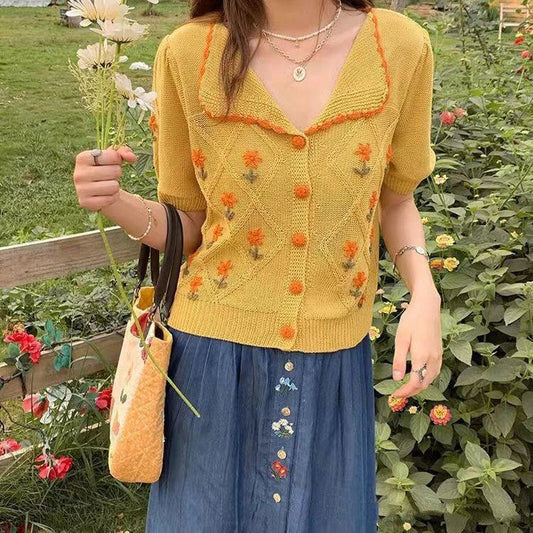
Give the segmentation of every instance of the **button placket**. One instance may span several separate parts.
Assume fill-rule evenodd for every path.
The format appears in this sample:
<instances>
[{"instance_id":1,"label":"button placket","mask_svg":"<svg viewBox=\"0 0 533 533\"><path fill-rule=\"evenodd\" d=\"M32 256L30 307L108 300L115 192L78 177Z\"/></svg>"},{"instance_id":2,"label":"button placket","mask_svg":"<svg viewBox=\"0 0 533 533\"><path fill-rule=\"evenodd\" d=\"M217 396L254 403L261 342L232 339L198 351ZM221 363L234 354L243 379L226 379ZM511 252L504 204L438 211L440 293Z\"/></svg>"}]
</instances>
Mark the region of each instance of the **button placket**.
<instances>
[{"instance_id":1,"label":"button placket","mask_svg":"<svg viewBox=\"0 0 533 533\"><path fill-rule=\"evenodd\" d=\"M295 181L291 184L292 196L292 220L288 235L290 241L289 270L285 290L284 300L281 306L282 311L279 315L279 333L283 340L282 348L289 351L294 345L297 332L297 319L305 289L305 278L309 241L309 218L310 192L308 163L309 157L309 139L302 135L294 135L291 140L293 148L293 154L290 160L291 164L290 175L295 177Z\"/></svg>"}]
</instances>

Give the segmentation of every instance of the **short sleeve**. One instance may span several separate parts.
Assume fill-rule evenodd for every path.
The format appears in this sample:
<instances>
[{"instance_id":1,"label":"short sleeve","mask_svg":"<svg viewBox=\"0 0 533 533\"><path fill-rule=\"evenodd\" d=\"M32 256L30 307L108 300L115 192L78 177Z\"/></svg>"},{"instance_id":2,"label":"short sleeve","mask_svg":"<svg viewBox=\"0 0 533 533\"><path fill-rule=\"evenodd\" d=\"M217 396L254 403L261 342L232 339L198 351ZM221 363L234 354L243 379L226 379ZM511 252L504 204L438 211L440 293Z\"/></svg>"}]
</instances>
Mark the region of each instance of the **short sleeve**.
<instances>
[{"instance_id":1,"label":"short sleeve","mask_svg":"<svg viewBox=\"0 0 533 533\"><path fill-rule=\"evenodd\" d=\"M432 103L433 93L434 59L429 35L425 29L424 38L424 46L407 91L406 96L400 111L400 116L394 131L392 141L389 147L388 158L389 163L384 176L384 184L398 194L408 194L413 192L421 181L432 173L435 167L436 155L431 145Z\"/></svg>"},{"instance_id":2,"label":"short sleeve","mask_svg":"<svg viewBox=\"0 0 533 533\"><path fill-rule=\"evenodd\" d=\"M167 34L160 43L155 56L153 70L152 88L156 93L155 103L150 121L150 125L153 133L153 158L157 181L157 196L159 201L169 203L181 210L201 210L206 208L206 200L198 183L191 157L191 149L189 139L188 127L180 95L181 91L177 66L171 57L170 52Z\"/></svg>"}]
</instances>

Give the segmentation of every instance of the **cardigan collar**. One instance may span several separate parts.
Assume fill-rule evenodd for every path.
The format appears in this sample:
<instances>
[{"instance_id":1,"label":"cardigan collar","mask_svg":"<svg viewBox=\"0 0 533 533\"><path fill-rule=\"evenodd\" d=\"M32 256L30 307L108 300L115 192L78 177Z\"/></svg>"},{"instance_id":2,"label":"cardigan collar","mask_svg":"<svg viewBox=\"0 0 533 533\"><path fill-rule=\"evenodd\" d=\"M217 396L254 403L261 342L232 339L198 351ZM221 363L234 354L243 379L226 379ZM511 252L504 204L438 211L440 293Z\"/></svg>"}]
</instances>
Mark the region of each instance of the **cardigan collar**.
<instances>
[{"instance_id":1,"label":"cardigan collar","mask_svg":"<svg viewBox=\"0 0 533 533\"><path fill-rule=\"evenodd\" d=\"M220 22L210 24L207 35L199 77L199 101L205 112L210 117L223 120L233 120L256 124L279 133L302 134L309 134L328 128L334 124L369 116L382 111L389 96L390 88L390 79L379 32L378 22L375 9L369 7L367 15L352 45L329 100L311 127L302 132L293 125L266 88L253 69L249 68L245 74L242 88L232 104L229 114L225 117L225 98L219 76L222 55L229 32L226 26Z\"/></svg>"}]
</instances>

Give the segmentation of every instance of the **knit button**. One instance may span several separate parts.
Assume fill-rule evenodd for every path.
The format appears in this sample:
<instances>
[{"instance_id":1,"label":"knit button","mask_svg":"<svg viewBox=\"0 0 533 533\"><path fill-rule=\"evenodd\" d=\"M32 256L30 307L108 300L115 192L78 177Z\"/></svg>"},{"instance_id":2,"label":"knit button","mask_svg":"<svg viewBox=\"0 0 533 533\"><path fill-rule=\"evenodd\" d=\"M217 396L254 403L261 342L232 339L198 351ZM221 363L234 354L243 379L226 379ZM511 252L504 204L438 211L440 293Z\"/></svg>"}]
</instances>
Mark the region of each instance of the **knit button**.
<instances>
[{"instance_id":1,"label":"knit button","mask_svg":"<svg viewBox=\"0 0 533 533\"><path fill-rule=\"evenodd\" d=\"M283 325L280 331L282 337L289 339L291 339L294 335L294 329L289 325Z\"/></svg>"},{"instance_id":2,"label":"knit button","mask_svg":"<svg viewBox=\"0 0 533 533\"><path fill-rule=\"evenodd\" d=\"M292 236L292 244L300 247L305 245L307 241L306 236L302 233L294 233Z\"/></svg>"},{"instance_id":3,"label":"knit button","mask_svg":"<svg viewBox=\"0 0 533 533\"><path fill-rule=\"evenodd\" d=\"M279 503L281 501L281 497L279 493L274 493L273 496L274 501L277 503Z\"/></svg>"},{"instance_id":4,"label":"knit button","mask_svg":"<svg viewBox=\"0 0 533 533\"><path fill-rule=\"evenodd\" d=\"M289 416L291 412L289 407L283 407L281 410L281 414L284 416Z\"/></svg>"},{"instance_id":5,"label":"knit button","mask_svg":"<svg viewBox=\"0 0 533 533\"><path fill-rule=\"evenodd\" d=\"M300 149L304 148L306 144L306 138L300 135L294 135L292 138L292 144L294 148Z\"/></svg>"},{"instance_id":6,"label":"knit button","mask_svg":"<svg viewBox=\"0 0 533 533\"><path fill-rule=\"evenodd\" d=\"M295 280L290 283L289 289L292 294L296 295L301 293L303 289L303 285L301 281Z\"/></svg>"},{"instance_id":7,"label":"knit button","mask_svg":"<svg viewBox=\"0 0 533 533\"><path fill-rule=\"evenodd\" d=\"M287 455L284 449L279 449L277 453L278 458L283 459L285 459Z\"/></svg>"},{"instance_id":8,"label":"knit button","mask_svg":"<svg viewBox=\"0 0 533 533\"><path fill-rule=\"evenodd\" d=\"M309 187L306 185L296 185L294 188L294 193L296 197L301 198L306 198L309 194Z\"/></svg>"},{"instance_id":9,"label":"knit button","mask_svg":"<svg viewBox=\"0 0 533 533\"><path fill-rule=\"evenodd\" d=\"M293 365L292 361L287 361L284 366L285 370L290 372L291 371L294 369L294 363Z\"/></svg>"}]
</instances>

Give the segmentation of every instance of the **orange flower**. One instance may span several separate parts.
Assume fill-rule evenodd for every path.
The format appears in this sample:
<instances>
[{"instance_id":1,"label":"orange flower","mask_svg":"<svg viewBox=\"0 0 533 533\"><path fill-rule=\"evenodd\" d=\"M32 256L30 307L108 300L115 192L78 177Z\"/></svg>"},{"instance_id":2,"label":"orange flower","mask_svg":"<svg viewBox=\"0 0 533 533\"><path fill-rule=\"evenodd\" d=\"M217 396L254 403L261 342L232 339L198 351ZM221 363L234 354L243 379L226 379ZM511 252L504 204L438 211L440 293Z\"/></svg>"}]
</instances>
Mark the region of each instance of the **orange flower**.
<instances>
[{"instance_id":1,"label":"orange flower","mask_svg":"<svg viewBox=\"0 0 533 533\"><path fill-rule=\"evenodd\" d=\"M246 167L257 169L260 162L261 163L262 162L262 158L258 155L258 150L249 150L244 153L243 156L244 163Z\"/></svg>"},{"instance_id":2,"label":"orange flower","mask_svg":"<svg viewBox=\"0 0 533 533\"><path fill-rule=\"evenodd\" d=\"M359 271L355 277L353 279L353 283L352 283L354 287L361 288L365 282L367 278L365 272L361 271Z\"/></svg>"},{"instance_id":3,"label":"orange flower","mask_svg":"<svg viewBox=\"0 0 533 533\"><path fill-rule=\"evenodd\" d=\"M217 271L220 276L227 276L229 271L232 267L231 260L226 260L228 261L221 261L218 266Z\"/></svg>"},{"instance_id":4,"label":"orange flower","mask_svg":"<svg viewBox=\"0 0 533 533\"><path fill-rule=\"evenodd\" d=\"M446 406L442 404L436 404L431 410L429 415L434 424L442 425L446 425L450 421L451 417L451 410Z\"/></svg>"},{"instance_id":5,"label":"orange flower","mask_svg":"<svg viewBox=\"0 0 533 533\"><path fill-rule=\"evenodd\" d=\"M386 162L389 163L391 159L392 155L392 146L390 143L388 146L386 157Z\"/></svg>"},{"instance_id":6,"label":"orange flower","mask_svg":"<svg viewBox=\"0 0 533 533\"><path fill-rule=\"evenodd\" d=\"M216 241L220 235L222 235L223 230L223 226L217 223L213 230L213 241Z\"/></svg>"},{"instance_id":7,"label":"orange flower","mask_svg":"<svg viewBox=\"0 0 533 533\"><path fill-rule=\"evenodd\" d=\"M296 246L304 246L307 240L304 234L302 233L294 233L292 236L292 243Z\"/></svg>"},{"instance_id":8,"label":"orange flower","mask_svg":"<svg viewBox=\"0 0 533 533\"><path fill-rule=\"evenodd\" d=\"M190 266L191 263L195 256L196 258L197 254L198 256L199 250L196 250L196 251L188 255L186 261L187 266Z\"/></svg>"},{"instance_id":9,"label":"orange flower","mask_svg":"<svg viewBox=\"0 0 533 533\"><path fill-rule=\"evenodd\" d=\"M371 241L374 237L374 227L371 227L369 237L369 238Z\"/></svg>"},{"instance_id":10,"label":"orange flower","mask_svg":"<svg viewBox=\"0 0 533 533\"><path fill-rule=\"evenodd\" d=\"M294 194L299 198L304 198L308 196L309 194L309 187L306 185L296 185L294 188Z\"/></svg>"},{"instance_id":11,"label":"orange flower","mask_svg":"<svg viewBox=\"0 0 533 533\"><path fill-rule=\"evenodd\" d=\"M378 195L376 190L373 190L369 201L369 205L370 209L374 208L377 203L378 199Z\"/></svg>"},{"instance_id":12,"label":"orange flower","mask_svg":"<svg viewBox=\"0 0 533 533\"><path fill-rule=\"evenodd\" d=\"M236 197L235 197L234 193L230 192L223 192L221 196L221 200L223 204L227 207L232 208L237 201Z\"/></svg>"},{"instance_id":13,"label":"orange flower","mask_svg":"<svg viewBox=\"0 0 533 533\"><path fill-rule=\"evenodd\" d=\"M370 144L366 143L367 144L359 143L358 151L357 149L354 153L354 154L359 156L360 160L364 162L369 161L371 152L371 149Z\"/></svg>"},{"instance_id":14,"label":"orange flower","mask_svg":"<svg viewBox=\"0 0 533 533\"><path fill-rule=\"evenodd\" d=\"M202 277L200 276L196 276L191 280L190 285L190 291L192 292L196 292L202 283Z\"/></svg>"},{"instance_id":15,"label":"orange flower","mask_svg":"<svg viewBox=\"0 0 533 533\"><path fill-rule=\"evenodd\" d=\"M444 268L444 259L442 258L438 258L430 260L430 268L434 269L435 270L443 270Z\"/></svg>"},{"instance_id":16,"label":"orange flower","mask_svg":"<svg viewBox=\"0 0 533 533\"><path fill-rule=\"evenodd\" d=\"M199 168L203 169L206 158L201 149L193 149L191 153L191 157L194 165L198 168Z\"/></svg>"},{"instance_id":17,"label":"orange flower","mask_svg":"<svg viewBox=\"0 0 533 533\"><path fill-rule=\"evenodd\" d=\"M293 337L294 335L294 329L289 325L283 325L280 331L282 337L289 339Z\"/></svg>"},{"instance_id":18,"label":"orange flower","mask_svg":"<svg viewBox=\"0 0 533 533\"><path fill-rule=\"evenodd\" d=\"M303 289L303 285L301 281L297 280L293 280L290 284L290 285L289 289L291 293L296 295L301 293Z\"/></svg>"},{"instance_id":19,"label":"orange flower","mask_svg":"<svg viewBox=\"0 0 533 533\"><path fill-rule=\"evenodd\" d=\"M401 411L405 407L408 402L408 401L407 397L393 397L391 394L388 398L388 404L392 411Z\"/></svg>"},{"instance_id":20,"label":"orange flower","mask_svg":"<svg viewBox=\"0 0 533 533\"><path fill-rule=\"evenodd\" d=\"M252 245L260 245L263 243L265 235L263 233L260 227L256 229L250 230L248 233L248 242Z\"/></svg>"},{"instance_id":21,"label":"orange flower","mask_svg":"<svg viewBox=\"0 0 533 533\"><path fill-rule=\"evenodd\" d=\"M347 240L343 246L344 251L345 253L345 257L349 258L353 258L357 252L358 250L358 246L356 242Z\"/></svg>"}]
</instances>

